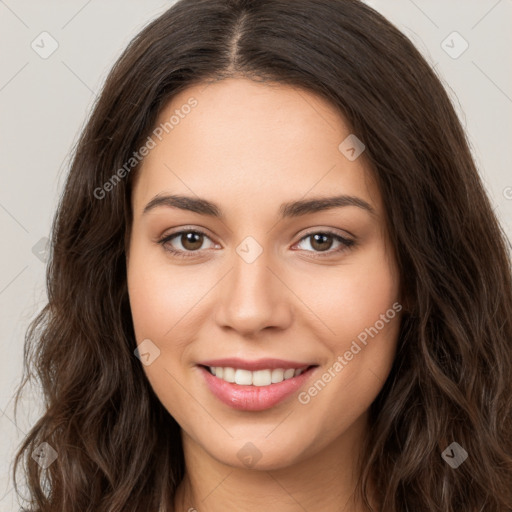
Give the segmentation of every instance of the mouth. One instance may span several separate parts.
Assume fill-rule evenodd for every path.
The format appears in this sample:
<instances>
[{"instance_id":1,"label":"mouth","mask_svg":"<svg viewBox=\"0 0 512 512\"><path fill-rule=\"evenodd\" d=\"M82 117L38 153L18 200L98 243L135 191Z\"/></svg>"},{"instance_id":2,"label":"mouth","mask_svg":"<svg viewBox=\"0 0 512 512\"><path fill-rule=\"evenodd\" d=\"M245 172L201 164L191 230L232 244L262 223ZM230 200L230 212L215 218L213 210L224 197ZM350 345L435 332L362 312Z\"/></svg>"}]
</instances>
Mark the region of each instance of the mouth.
<instances>
[{"instance_id":1,"label":"mouth","mask_svg":"<svg viewBox=\"0 0 512 512\"><path fill-rule=\"evenodd\" d=\"M249 411L262 411L273 407L286 399L304 385L311 377L318 365L311 365L272 360L269 364L268 360L255 363L245 363L241 369L240 364L231 366L215 365L201 364L197 365L201 372L208 388L213 395L223 403L235 409ZM248 369L248 367L258 367L258 369Z\"/></svg>"}]
</instances>

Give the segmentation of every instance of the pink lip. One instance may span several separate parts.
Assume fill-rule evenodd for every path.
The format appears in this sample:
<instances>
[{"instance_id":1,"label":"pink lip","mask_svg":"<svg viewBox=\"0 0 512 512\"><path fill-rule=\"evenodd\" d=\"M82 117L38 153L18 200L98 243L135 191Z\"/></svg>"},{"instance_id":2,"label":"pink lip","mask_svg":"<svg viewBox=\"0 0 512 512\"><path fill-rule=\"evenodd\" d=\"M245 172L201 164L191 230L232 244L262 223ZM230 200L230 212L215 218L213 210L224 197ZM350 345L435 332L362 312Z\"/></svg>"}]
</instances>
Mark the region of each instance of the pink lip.
<instances>
[{"instance_id":1,"label":"pink lip","mask_svg":"<svg viewBox=\"0 0 512 512\"><path fill-rule=\"evenodd\" d=\"M211 374L207 368L199 366L208 387L213 394L223 403L235 409L247 411L260 411L271 408L298 390L313 373L316 367L311 367L299 375L285 380L281 382L265 386L241 385L233 383L229 383ZM208 366L231 366L223 361L223 364L207 365ZM300 368L300 365L290 367ZM235 367L242 368L241 366L232 365ZM270 369L269 365L263 368ZM284 366L277 366L278 369Z\"/></svg>"},{"instance_id":2,"label":"pink lip","mask_svg":"<svg viewBox=\"0 0 512 512\"><path fill-rule=\"evenodd\" d=\"M232 367L236 369L243 369L251 371L254 371L266 369L278 369L276 368L288 369L292 368L297 369L313 365L316 363L307 362L287 361L278 359L266 358L253 361L249 361L237 358L225 358L221 359L203 361L197 364L212 367Z\"/></svg>"}]
</instances>

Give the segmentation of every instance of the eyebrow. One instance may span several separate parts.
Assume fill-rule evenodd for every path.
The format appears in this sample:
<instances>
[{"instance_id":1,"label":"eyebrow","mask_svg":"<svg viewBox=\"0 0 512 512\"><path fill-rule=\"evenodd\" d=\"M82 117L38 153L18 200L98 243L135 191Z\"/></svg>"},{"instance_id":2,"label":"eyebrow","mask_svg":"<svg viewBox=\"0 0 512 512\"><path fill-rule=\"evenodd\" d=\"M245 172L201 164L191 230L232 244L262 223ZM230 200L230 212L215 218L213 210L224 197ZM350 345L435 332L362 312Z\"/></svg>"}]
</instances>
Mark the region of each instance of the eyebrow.
<instances>
[{"instance_id":1,"label":"eyebrow","mask_svg":"<svg viewBox=\"0 0 512 512\"><path fill-rule=\"evenodd\" d=\"M280 219L297 217L342 207L353 206L360 208L367 211L374 216L377 215L375 209L367 202L359 197L348 195L340 195L329 197L318 197L306 200L300 200L288 202L281 204L279 210ZM220 207L214 203L202 198L180 195L162 195L158 194L146 205L143 211L143 215L156 208L162 206L175 208L213 217L219 218L223 218L224 215Z\"/></svg>"}]
</instances>

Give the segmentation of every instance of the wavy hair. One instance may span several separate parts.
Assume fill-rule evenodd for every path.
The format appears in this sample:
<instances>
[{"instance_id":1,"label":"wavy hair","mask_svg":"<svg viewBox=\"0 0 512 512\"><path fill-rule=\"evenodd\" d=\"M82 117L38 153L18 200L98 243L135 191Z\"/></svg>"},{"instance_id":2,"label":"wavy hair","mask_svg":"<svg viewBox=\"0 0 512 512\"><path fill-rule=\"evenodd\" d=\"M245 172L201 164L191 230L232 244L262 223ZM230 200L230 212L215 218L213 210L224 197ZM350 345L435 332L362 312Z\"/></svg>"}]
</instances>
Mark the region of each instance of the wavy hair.
<instances>
[{"instance_id":1,"label":"wavy hair","mask_svg":"<svg viewBox=\"0 0 512 512\"><path fill-rule=\"evenodd\" d=\"M31 509L40 512L134 512L142 510L172 510L173 499L185 469L179 426L156 397L134 352L136 345L127 292L125 257L131 226L131 193L138 166L103 193L98 193L150 135L159 113L177 93L195 84L239 76L260 82L285 84L315 93L332 104L366 146L365 152L382 195L388 227L400 270L404 309L395 361L389 376L371 408L371 427L360 461L358 493L370 511L369 482L374 482L381 512L501 512L512 510L512 288L510 244L492 210L459 119L439 78L407 37L377 12L358 0L181 0L144 28L130 43L111 70L74 151L73 159L52 227L50 258L47 270L47 304L31 324L25 338L23 376L16 393L16 408L26 382L37 380L44 396L44 411L16 452L13 476L17 493L17 469L22 462ZM45 470L30 455L44 441L59 454ZM441 455L456 442L468 453L467 459L455 469Z\"/></svg>"}]
</instances>

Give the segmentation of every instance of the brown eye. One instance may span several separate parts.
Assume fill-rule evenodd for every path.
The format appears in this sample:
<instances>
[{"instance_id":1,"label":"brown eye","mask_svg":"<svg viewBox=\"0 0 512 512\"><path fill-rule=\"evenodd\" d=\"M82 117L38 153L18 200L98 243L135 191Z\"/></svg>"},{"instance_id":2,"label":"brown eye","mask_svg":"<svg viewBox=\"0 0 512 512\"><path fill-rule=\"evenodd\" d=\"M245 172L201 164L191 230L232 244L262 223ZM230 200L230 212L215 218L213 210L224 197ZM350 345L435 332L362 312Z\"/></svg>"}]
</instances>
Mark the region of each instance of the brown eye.
<instances>
[{"instance_id":1,"label":"brown eye","mask_svg":"<svg viewBox=\"0 0 512 512\"><path fill-rule=\"evenodd\" d=\"M181 235L179 239L183 247L187 250L194 251L200 249L203 243L204 236L202 234L195 232L186 232Z\"/></svg>"},{"instance_id":2,"label":"brown eye","mask_svg":"<svg viewBox=\"0 0 512 512\"><path fill-rule=\"evenodd\" d=\"M163 246L165 250L177 256L195 256L191 253L200 252L203 247L205 240L207 240L211 242L210 248L214 246L214 244L206 234L202 232L194 230L183 230L169 235L160 240L159 243Z\"/></svg>"},{"instance_id":3,"label":"brown eye","mask_svg":"<svg viewBox=\"0 0 512 512\"><path fill-rule=\"evenodd\" d=\"M320 253L326 253L325 256L332 255L344 251L355 245L355 240L348 239L336 233L328 231L315 231L317 232L312 232L304 236L300 241L298 245L302 244L306 241L309 241L309 245L312 249L305 248L306 251L312 253L313 256L324 256ZM332 248L334 243L334 250Z\"/></svg>"},{"instance_id":4,"label":"brown eye","mask_svg":"<svg viewBox=\"0 0 512 512\"><path fill-rule=\"evenodd\" d=\"M330 249L333 243L332 236L327 234L319 233L318 234L310 235L311 239L311 246L316 250L320 251L324 251Z\"/></svg>"}]
</instances>

